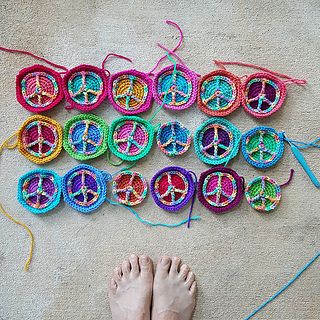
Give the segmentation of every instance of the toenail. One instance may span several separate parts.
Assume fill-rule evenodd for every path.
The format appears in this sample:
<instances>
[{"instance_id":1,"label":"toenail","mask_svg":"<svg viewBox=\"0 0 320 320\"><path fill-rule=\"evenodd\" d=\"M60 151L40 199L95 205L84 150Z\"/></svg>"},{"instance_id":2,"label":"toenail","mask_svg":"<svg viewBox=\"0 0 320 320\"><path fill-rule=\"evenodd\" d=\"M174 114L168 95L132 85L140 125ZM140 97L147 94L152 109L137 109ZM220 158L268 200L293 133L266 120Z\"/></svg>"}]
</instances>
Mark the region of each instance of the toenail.
<instances>
[{"instance_id":1,"label":"toenail","mask_svg":"<svg viewBox=\"0 0 320 320\"><path fill-rule=\"evenodd\" d=\"M142 256L141 259L142 265L148 265L149 260L148 257L144 256Z\"/></svg>"},{"instance_id":2,"label":"toenail","mask_svg":"<svg viewBox=\"0 0 320 320\"><path fill-rule=\"evenodd\" d=\"M167 265L170 261L171 260L167 257L163 257L161 260L161 262L163 265Z\"/></svg>"}]
</instances>

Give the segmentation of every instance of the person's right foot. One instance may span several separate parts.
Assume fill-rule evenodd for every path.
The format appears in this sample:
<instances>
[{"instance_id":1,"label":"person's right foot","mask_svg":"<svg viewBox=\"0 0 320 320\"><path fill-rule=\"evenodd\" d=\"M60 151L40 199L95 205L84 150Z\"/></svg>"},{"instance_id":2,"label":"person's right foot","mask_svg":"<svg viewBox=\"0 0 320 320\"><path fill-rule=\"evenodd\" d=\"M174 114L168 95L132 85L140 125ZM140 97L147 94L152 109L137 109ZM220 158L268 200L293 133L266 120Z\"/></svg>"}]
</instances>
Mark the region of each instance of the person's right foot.
<instances>
[{"instance_id":1,"label":"person's right foot","mask_svg":"<svg viewBox=\"0 0 320 320\"><path fill-rule=\"evenodd\" d=\"M154 279L153 292L153 297L152 320L190 320L192 317L193 311L195 307L195 302L196 284L195 277L188 266L184 264L180 267L181 261L180 259L175 257L171 259L171 258L165 256L160 259L157 265L157 268Z\"/></svg>"}]
</instances>

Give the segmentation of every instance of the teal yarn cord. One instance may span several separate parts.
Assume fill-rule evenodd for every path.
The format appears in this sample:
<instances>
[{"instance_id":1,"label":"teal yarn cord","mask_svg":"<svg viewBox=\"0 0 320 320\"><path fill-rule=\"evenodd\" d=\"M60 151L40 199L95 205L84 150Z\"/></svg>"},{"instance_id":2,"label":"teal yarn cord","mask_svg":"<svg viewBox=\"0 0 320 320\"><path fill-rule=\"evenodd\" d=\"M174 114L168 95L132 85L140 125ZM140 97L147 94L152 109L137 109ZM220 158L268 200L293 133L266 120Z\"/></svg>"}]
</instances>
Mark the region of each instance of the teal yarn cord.
<instances>
[{"instance_id":1,"label":"teal yarn cord","mask_svg":"<svg viewBox=\"0 0 320 320\"><path fill-rule=\"evenodd\" d=\"M291 279L289 281L286 285L281 288L278 292L268 299L263 303L248 316L244 319L247 320L249 320L250 319L268 304L274 300L276 298L284 291L293 283L299 278L301 274L309 268L313 262L314 262L318 259L320 255L320 251L316 253L316 255Z\"/></svg>"},{"instance_id":2,"label":"teal yarn cord","mask_svg":"<svg viewBox=\"0 0 320 320\"><path fill-rule=\"evenodd\" d=\"M147 220L141 218L137 212L132 208L122 204L115 202L112 201L108 199L105 200L110 204L118 206L123 207L129 210L138 220L139 221L144 224L155 227L159 226L171 228L179 227L180 226L187 223L191 220L199 220L201 219L200 216L194 216L187 219L183 220L178 223L174 224L158 223L154 223Z\"/></svg>"}]
</instances>

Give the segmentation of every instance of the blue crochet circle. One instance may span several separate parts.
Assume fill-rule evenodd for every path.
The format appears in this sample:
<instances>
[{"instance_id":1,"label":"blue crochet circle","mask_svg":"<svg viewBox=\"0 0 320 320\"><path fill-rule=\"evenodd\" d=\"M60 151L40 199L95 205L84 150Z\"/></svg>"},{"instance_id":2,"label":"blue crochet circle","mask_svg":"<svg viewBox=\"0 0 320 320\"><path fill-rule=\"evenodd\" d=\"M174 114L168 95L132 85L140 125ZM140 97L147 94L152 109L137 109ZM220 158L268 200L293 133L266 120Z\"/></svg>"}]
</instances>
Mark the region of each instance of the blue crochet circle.
<instances>
[{"instance_id":1,"label":"blue crochet circle","mask_svg":"<svg viewBox=\"0 0 320 320\"><path fill-rule=\"evenodd\" d=\"M279 133L274 129L270 127L263 126L259 126L252 129L246 132L242 137L242 153L246 161L254 167L263 169L268 168L273 166L282 158L284 150L284 133Z\"/></svg>"},{"instance_id":2,"label":"blue crochet circle","mask_svg":"<svg viewBox=\"0 0 320 320\"><path fill-rule=\"evenodd\" d=\"M59 204L61 196L61 179L55 172L48 170L41 169L37 169L29 172L20 177L18 183L18 189L17 196L18 200L26 209L35 214L43 214L53 209Z\"/></svg>"},{"instance_id":3,"label":"blue crochet circle","mask_svg":"<svg viewBox=\"0 0 320 320\"><path fill-rule=\"evenodd\" d=\"M69 204L74 209L83 213L88 213L96 209L104 202L106 198L107 180L108 175L101 171L89 165L82 164L75 167L65 174L62 181L62 190L65 202Z\"/></svg>"}]
</instances>

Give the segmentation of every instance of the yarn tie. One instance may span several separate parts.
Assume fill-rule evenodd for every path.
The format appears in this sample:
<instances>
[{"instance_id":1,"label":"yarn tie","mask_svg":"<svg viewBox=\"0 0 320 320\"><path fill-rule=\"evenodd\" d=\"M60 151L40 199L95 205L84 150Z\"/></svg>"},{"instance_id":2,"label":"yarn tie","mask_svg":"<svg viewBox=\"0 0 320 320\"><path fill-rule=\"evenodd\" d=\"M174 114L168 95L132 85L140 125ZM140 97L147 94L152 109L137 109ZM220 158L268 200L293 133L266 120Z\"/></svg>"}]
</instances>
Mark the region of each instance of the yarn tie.
<instances>
[{"instance_id":1,"label":"yarn tie","mask_svg":"<svg viewBox=\"0 0 320 320\"><path fill-rule=\"evenodd\" d=\"M8 149L11 150L16 148L18 144L18 138L17 140L18 134L17 132L16 132L6 139L0 146L0 154L2 153L4 149ZM14 142L12 141L15 137L16 140ZM11 142L13 143L10 143Z\"/></svg>"},{"instance_id":2,"label":"yarn tie","mask_svg":"<svg viewBox=\"0 0 320 320\"><path fill-rule=\"evenodd\" d=\"M289 185L292 180L293 176L295 172L294 169L291 169L290 174L288 181L280 185L280 187L284 187L288 185Z\"/></svg>"},{"instance_id":3,"label":"yarn tie","mask_svg":"<svg viewBox=\"0 0 320 320\"><path fill-rule=\"evenodd\" d=\"M108 59L112 56L128 61L131 63L133 63L133 61L131 59L119 54L114 53L111 53L107 54L102 63L102 69L108 73L108 76L110 76L110 73L108 69L105 69L105 65Z\"/></svg>"},{"instance_id":4,"label":"yarn tie","mask_svg":"<svg viewBox=\"0 0 320 320\"><path fill-rule=\"evenodd\" d=\"M191 170L188 172L192 174L194 178L195 186L194 193L193 193L191 205L190 210L188 216L188 220L187 227L190 228L192 218L192 214L195 201L197 193L197 187L198 183L196 174L192 171Z\"/></svg>"}]
</instances>

